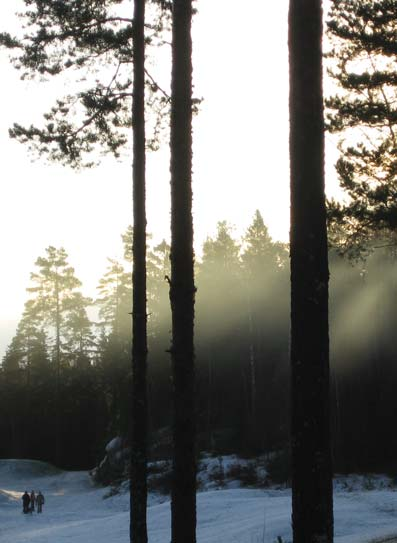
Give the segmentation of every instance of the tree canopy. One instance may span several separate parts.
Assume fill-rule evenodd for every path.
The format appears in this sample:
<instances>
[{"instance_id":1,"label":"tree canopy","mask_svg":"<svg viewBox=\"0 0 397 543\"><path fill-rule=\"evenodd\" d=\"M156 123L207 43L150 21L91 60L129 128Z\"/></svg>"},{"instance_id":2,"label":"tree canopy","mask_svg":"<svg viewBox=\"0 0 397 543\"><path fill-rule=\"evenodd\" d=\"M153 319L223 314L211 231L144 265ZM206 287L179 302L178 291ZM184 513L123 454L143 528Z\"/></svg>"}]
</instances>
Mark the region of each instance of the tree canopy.
<instances>
[{"instance_id":1,"label":"tree canopy","mask_svg":"<svg viewBox=\"0 0 397 543\"><path fill-rule=\"evenodd\" d=\"M397 76L396 68L397 52L397 2L393 0L340 0L332 2L327 24L331 48L328 54L329 73L337 86L337 92L326 100L328 130L339 135L339 157L336 168L340 183L348 198L346 203L330 202L330 217L333 223L331 231L339 245L361 250L362 244L380 236L393 237L397 226Z\"/></svg>"},{"instance_id":2,"label":"tree canopy","mask_svg":"<svg viewBox=\"0 0 397 543\"><path fill-rule=\"evenodd\" d=\"M21 78L47 78L73 72L72 92L58 99L48 112L44 114L44 125L24 127L16 122L10 130L10 135L23 143L27 143L34 152L73 167L90 166L96 161L90 155L93 151L112 154L117 157L128 141L131 127L133 43L133 13L119 0L72 0L68 2L53 0L25 0L26 9L20 14L24 27L23 36L14 36L4 32L0 34L0 44L12 51L14 66L21 71ZM157 145L161 117L169 102L168 94L156 83L153 75L146 69L147 104L152 111L152 133L148 138L147 145L153 147ZM169 2L151 1L150 21L146 26L146 45L155 47L161 44L166 32Z\"/></svg>"}]
</instances>

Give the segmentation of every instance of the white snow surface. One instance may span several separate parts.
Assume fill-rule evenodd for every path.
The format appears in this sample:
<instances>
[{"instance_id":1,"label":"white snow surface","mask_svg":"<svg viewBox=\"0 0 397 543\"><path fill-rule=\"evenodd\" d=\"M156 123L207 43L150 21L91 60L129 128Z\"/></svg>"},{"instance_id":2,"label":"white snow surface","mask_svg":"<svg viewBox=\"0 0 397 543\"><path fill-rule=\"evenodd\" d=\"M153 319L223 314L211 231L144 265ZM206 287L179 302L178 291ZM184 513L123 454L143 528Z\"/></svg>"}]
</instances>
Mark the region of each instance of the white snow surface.
<instances>
[{"instance_id":1,"label":"white snow surface","mask_svg":"<svg viewBox=\"0 0 397 543\"><path fill-rule=\"evenodd\" d=\"M109 488L99 488L93 485L88 472L64 472L42 462L26 460L0 460L0 543L129 543L129 496L126 484L119 494L105 498L109 493ZM215 489L208 475L219 460L207 459L202 465L200 476L202 489L197 496L198 530L198 543L274 543L278 535L286 542L291 542L291 494L289 489L268 489L240 488L237 481L226 480L222 489ZM386 477L355 477L338 477L335 482L334 506L335 512L335 543L362 543L397 535L397 492ZM168 498L152 493L149 498L148 517L150 543L168 543L170 539L170 504ZM46 500L42 514L23 514L21 498L23 491L43 491ZM237 462L236 458L226 457L221 461L224 467Z\"/></svg>"}]
</instances>

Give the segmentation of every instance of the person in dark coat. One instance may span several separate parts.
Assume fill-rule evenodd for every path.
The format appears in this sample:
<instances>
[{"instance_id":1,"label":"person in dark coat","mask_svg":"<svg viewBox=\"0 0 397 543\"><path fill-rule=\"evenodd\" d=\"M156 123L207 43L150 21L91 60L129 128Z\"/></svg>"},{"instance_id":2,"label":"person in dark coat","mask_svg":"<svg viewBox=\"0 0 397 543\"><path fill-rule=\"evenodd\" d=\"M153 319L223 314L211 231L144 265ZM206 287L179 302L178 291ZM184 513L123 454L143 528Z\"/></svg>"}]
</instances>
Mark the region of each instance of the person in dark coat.
<instances>
[{"instance_id":1,"label":"person in dark coat","mask_svg":"<svg viewBox=\"0 0 397 543\"><path fill-rule=\"evenodd\" d=\"M28 513L29 511L30 497L26 490L22 497L23 505L23 513Z\"/></svg>"},{"instance_id":2,"label":"person in dark coat","mask_svg":"<svg viewBox=\"0 0 397 543\"><path fill-rule=\"evenodd\" d=\"M35 509L35 504L36 498L34 490L33 489L30 495L30 506L32 513Z\"/></svg>"},{"instance_id":3,"label":"person in dark coat","mask_svg":"<svg viewBox=\"0 0 397 543\"><path fill-rule=\"evenodd\" d=\"M40 490L36 498L37 508L37 513L42 513L42 507L45 502L45 500L43 495Z\"/></svg>"}]
</instances>

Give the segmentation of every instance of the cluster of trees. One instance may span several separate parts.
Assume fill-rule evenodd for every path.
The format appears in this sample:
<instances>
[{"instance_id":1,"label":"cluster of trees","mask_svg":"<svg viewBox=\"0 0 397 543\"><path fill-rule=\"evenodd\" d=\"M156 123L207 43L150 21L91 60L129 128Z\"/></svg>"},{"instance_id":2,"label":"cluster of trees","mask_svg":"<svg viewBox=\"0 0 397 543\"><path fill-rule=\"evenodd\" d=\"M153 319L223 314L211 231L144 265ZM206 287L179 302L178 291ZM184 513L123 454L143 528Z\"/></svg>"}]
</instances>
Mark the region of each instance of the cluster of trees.
<instances>
[{"instance_id":1,"label":"cluster of trees","mask_svg":"<svg viewBox=\"0 0 397 543\"><path fill-rule=\"evenodd\" d=\"M37 261L21 321L3 359L0 375L1 455L46 459L68 468L90 468L100 460L105 442L118 433L127 437L131 340L131 227L123 236L125 252L123 261L111 261L97 288L98 296L92 301L81 294L81 287L64 250L50 247ZM196 348L198 446L200 450L253 454L287 448L289 427L289 280L288 247L271 239L258 211L242 239L236 239L227 223L219 222L216 235L205 240L197 265ZM384 248L372 254L365 263L353 263L331 251L330 256L331 287L330 306L331 359L331 417L334 438L333 453L336 471L394 471L397 446L389 432L396 407L394 391L397 384L393 324L397 317L393 303L395 258L394 250ZM160 448L156 438L159 432L172 425L172 391L169 349L171 322L166 276L170 274L169 245L163 241L149 246L147 264L148 273L149 423L153 438L150 453L154 458L171 452L169 448ZM57 458L57 437L60 445Z\"/></svg>"},{"instance_id":2,"label":"cluster of trees","mask_svg":"<svg viewBox=\"0 0 397 543\"><path fill-rule=\"evenodd\" d=\"M158 379L149 413L147 398L147 337L159 342L162 319L160 292L148 290L148 308L153 301L153 315L147 324L146 277L150 278L150 253L146 246L145 191L146 104L155 111L154 136L158 136L160 114L170 105L171 193L171 233L169 288L171 316L172 391L162 393L173 402L173 440L172 543L195 543L195 430L206 428L207 443L212 444L218 423L232 416L233 428L240 427L243 446L270 448L280 442L282 425L277 415L264 433L271 408L280 401L282 360L285 356L287 333L269 334L278 319L285 324L285 249L271 241L258 213L240 250L224 222L219 225L217 238L205 243L196 283L203 293L196 305L197 329L194 343L195 301L196 284L193 269L193 249L191 173L192 157L192 0L154 1L134 0L134 16L124 14L120 0L58 2L26 0L27 32L22 39L2 33L0 43L17 51L16 64L29 74L56 75L68 69L101 71L110 82L95 76L92 85L55 103L41 128L15 125L10 134L54 158L75 166L83 164L88 153L101 147L117 156L128 139L128 129L132 126L134 159L133 166L134 207L132 295L117 262L101 284L100 315L104 322L101 337L93 335L87 311L89 303L78 290L79 285L63 251L52 248L38 262L24 315L4 360L1 378L5 391L3 409L10 419L2 425L15 447L25 448L31 420L36 409L42 409L40 432L55 426L53 457L60 461L66 433L76 431L66 428L75 414L82 431L83 414L98 409L98 420L106 420L120 431L131 427L131 541L146 543L146 499L147 417L156 428L156 415L167 420ZM334 457L350 465L343 449L353 431L342 413L347 400L359 393L352 372L342 382L338 376L330 382L328 324L328 261L324 183L324 128L322 74L322 3L315 0L290 0L289 21L290 83L291 235L291 449L294 543L333 541L331 441L329 437L332 420L337 436ZM340 246L360 253L368 242L381 237L394 242L396 222L396 127L395 73L397 1L335 0L331 5L328 28L334 47L330 53L332 74L343 93L327 99L329 129L346 137L347 146L342 139L337 171L350 199L346 204L330 203L331 232ZM162 41L171 21L172 72L169 97L145 69L145 47ZM370 426L379 438L381 424L373 422L392 402L389 391L384 402L378 386L367 391L368 383L381 383L390 351L378 347L362 383L371 400ZM132 409L126 409L130 388L125 376L131 347L128 333L123 336L125 310L132 300ZM195 417L195 355L199 378L207 385L199 389L199 418ZM280 297L272 309L267 304L267 293L280 287ZM96 428L87 421L85 438L97 442ZM362 465L370 465L376 451L371 449ZM152 10L149 24L145 20L146 3ZM157 366L166 386L169 373ZM39 397L49 391L45 411ZM273 383L265 401L257 390L268 390ZM360 280L360 296L368 287ZM156 347L152 347L150 356L156 361ZM21 374L26 388L20 395ZM393 369L387 382L395 384Z\"/></svg>"},{"instance_id":3,"label":"cluster of trees","mask_svg":"<svg viewBox=\"0 0 397 543\"><path fill-rule=\"evenodd\" d=\"M21 413L19 418L2 417L3 427L3 454L46 458L65 466L92 466L105 439L117 433L127 434L128 393L128 376L130 372L132 287L130 274L132 227L123 236L125 258L122 262L110 261L106 272L99 282L97 300L82 296L81 287L64 249L47 248L45 256L37 259L23 315L2 362L2 386L14 390L14 402L4 402L4 408L14 410L20 403L17 398L37 396ZM283 283L287 280L287 247L272 241L260 213L256 213L242 241L235 240L226 222L219 222L216 236L205 241L202 250L202 259L197 265L197 283L200 293L196 308L197 324L196 345L201 385L202 408L199 415L199 427L207 448L214 442L214 432L220 428L238 429L243 433L248 420L250 430L241 442L248 449L260 426L257 404L262 404L258 392L257 373L263 359L277 359L287 343L287 335L268 344L267 338L279 335L280 322L287 322L288 302ZM148 336L150 348L151 427L156 429L170 424L169 357L166 351L169 347L171 320L166 277L170 276L170 246L164 241L148 249L147 260L148 307ZM68 402L79 404L78 384L81 375L92 388L92 394L86 393L92 399L91 414L102 413L98 426L103 431L94 435L81 424L59 423L71 410ZM68 437L67 430L73 427L91 441L79 458L71 452L76 445ZM54 419L52 424L42 425L41 417L32 406L41 407L53 405L54 409L45 409L46 416ZM239 402L235 400L223 383L232 383L237 387ZM36 444L37 427L47 433L39 449ZM55 427L61 428L60 445L56 443ZM277 306L270 302L278 292L280 302ZM275 360L270 363L271 372L277 371ZM265 319L267 335L261 333Z\"/></svg>"}]
</instances>

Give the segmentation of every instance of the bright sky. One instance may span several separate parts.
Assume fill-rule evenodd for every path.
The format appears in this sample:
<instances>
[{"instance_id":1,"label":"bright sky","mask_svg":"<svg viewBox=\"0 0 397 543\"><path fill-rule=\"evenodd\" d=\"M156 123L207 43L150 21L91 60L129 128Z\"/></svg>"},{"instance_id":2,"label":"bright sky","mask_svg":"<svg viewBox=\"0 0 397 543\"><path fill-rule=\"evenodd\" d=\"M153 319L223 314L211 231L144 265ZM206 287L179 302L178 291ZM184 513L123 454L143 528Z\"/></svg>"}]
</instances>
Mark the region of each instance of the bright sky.
<instances>
[{"instance_id":1,"label":"bright sky","mask_svg":"<svg viewBox=\"0 0 397 543\"><path fill-rule=\"evenodd\" d=\"M199 0L196 4L199 11L194 23L194 75L196 95L205 97L194 126L194 208L195 242L197 253L205 237L215 233L217 220L226 220L234 226L237 237L248 227L256 209L260 210L273 238L287 240L289 227L288 106L287 0L268 2L261 0L246 0L243 10L240 0ZM11 339L27 298L25 290L36 259L48 245L64 246L87 295L95 296L95 288L106 267L106 258L121 255L120 235L132 221L130 158L121 163L109 157L98 168L78 173L58 165L47 165L39 159L32 163L25 147L8 138L8 129L14 121L25 125L33 120L40 121L41 113L49 109L55 99L68 90L51 85L22 82L4 54L0 55L2 82L0 93L0 138L3 178L0 188L0 226L2 233L1 249L3 260L0 287L0 358ZM169 236L169 167L166 149L148 157L148 229L158 241ZM1 28L12 31L18 23L13 14L22 0L0 3Z\"/></svg>"}]
</instances>

